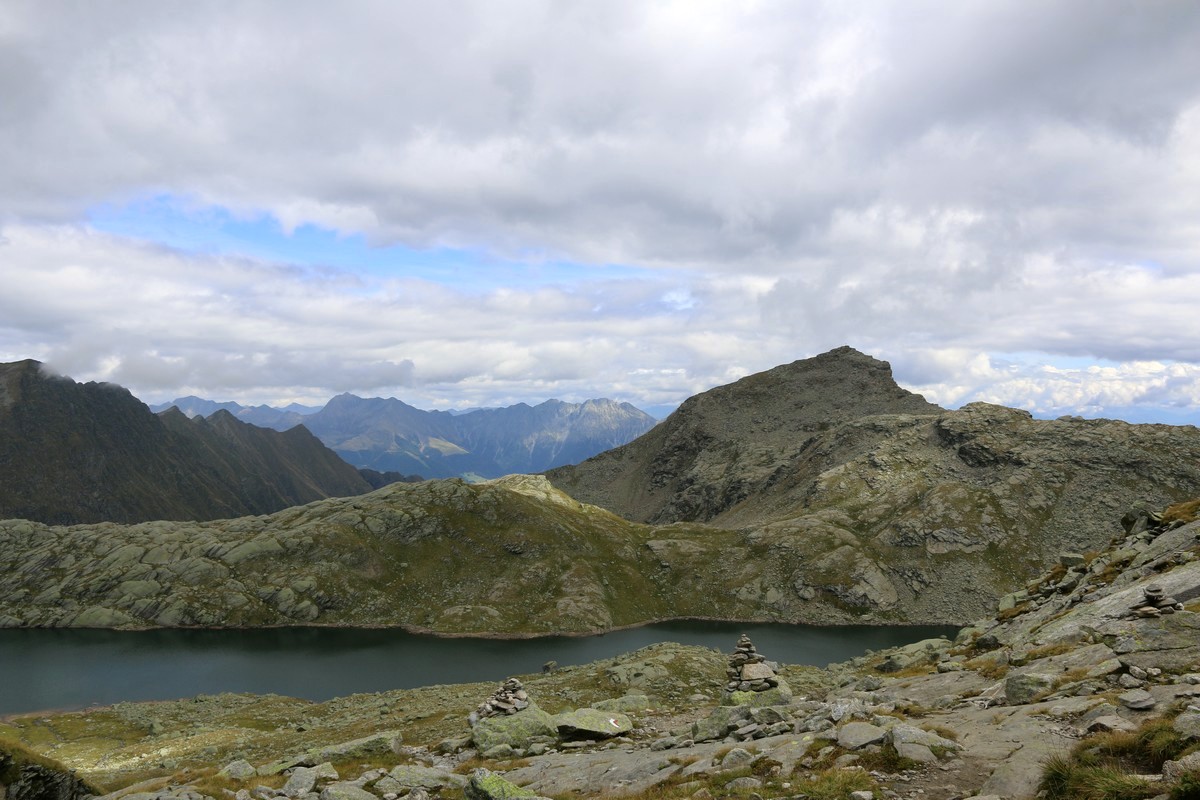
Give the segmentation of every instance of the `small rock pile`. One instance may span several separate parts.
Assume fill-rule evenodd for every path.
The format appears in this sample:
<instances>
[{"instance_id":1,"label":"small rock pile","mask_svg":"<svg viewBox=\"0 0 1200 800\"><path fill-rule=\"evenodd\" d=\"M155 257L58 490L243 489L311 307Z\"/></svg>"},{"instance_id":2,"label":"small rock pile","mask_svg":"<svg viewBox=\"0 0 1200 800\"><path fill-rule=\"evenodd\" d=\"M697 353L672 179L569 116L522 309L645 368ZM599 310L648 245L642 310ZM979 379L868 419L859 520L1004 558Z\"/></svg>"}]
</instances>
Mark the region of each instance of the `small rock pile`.
<instances>
[{"instance_id":1,"label":"small rock pile","mask_svg":"<svg viewBox=\"0 0 1200 800\"><path fill-rule=\"evenodd\" d=\"M515 678L509 678L494 694L480 705L471 717L473 725L475 720L490 717L511 715L529 707L529 698L520 681Z\"/></svg>"},{"instance_id":2,"label":"small rock pile","mask_svg":"<svg viewBox=\"0 0 1200 800\"><path fill-rule=\"evenodd\" d=\"M1134 614L1140 617L1157 617L1163 614L1168 614L1183 610L1184 605L1173 597L1166 595L1165 591L1161 585L1153 583L1143 588L1144 603L1135 605L1132 610Z\"/></svg>"},{"instance_id":3,"label":"small rock pile","mask_svg":"<svg viewBox=\"0 0 1200 800\"><path fill-rule=\"evenodd\" d=\"M726 672L727 679L726 692L747 691L764 692L779 685L779 680L773 667L767 663L765 658L758 653L755 646L746 634L742 634L737 642Z\"/></svg>"}]
</instances>

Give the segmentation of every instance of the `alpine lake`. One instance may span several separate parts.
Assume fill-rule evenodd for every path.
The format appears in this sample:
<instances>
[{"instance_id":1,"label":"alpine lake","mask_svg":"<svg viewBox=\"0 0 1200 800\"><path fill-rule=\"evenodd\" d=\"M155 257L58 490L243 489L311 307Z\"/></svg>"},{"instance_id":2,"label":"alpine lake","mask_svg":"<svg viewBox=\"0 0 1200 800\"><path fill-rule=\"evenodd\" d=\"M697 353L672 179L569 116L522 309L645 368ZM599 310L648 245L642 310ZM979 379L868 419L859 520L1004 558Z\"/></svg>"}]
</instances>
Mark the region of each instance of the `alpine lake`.
<instances>
[{"instance_id":1,"label":"alpine lake","mask_svg":"<svg viewBox=\"0 0 1200 800\"><path fill-rule=\"evenodd\" d=\"M945 626L816 626L695 621L670 621L590 636L554 636L525 639L447 638L415 634L396 629L297 627L258 629L160 629L134 632L85 629L0 629L0 716L40 711L76 709L125 701L164 700L227 692L285 695L319 701L350 694L465 682L502 681L509 676L539 672L548 660L566 666L609 658L659 642L670 641L731 652L740 633L748 633L764 656L782 663L823 666L877 650L944 635L953 637L957 629Z\"/></svg>"}]
</instances>

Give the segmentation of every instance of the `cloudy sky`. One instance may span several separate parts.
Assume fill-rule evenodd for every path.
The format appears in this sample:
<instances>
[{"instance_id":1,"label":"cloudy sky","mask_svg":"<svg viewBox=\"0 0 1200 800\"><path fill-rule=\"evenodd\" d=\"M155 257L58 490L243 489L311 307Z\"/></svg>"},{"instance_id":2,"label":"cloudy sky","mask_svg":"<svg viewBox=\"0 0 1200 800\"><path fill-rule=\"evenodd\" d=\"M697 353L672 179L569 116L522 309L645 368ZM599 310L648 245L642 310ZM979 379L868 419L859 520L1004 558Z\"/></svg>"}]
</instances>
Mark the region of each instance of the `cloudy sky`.
<instances>
[{"instance_id":1,"label":"cloudy sky","mask_svg":"<svg viewBox=\"0 0 1200 800\"><path fill-rule=\"evenodd\" d=\"M77 379L117 381L148 402L189 394L250 403L322 402L342 390L440 408L608 396L660 411L703 389L847 343L891 362L899 382L950 408L979 399L1055 414L1200 423L1200 4L1188 0L939 2L356 2L6 2L0 3L0 362L34 357Z\"/></svg>"}]
</instances>

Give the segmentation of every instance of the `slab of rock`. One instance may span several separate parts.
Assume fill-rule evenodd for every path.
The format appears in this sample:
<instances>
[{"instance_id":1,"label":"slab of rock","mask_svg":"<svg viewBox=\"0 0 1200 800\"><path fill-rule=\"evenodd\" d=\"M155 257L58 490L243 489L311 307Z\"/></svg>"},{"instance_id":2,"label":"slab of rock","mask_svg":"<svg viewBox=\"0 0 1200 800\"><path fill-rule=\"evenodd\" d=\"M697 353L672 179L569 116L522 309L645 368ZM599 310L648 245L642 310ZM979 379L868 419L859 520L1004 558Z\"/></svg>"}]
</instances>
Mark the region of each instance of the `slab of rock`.
<instances>
[{"instance_id":1,"label":"slab of rock","mask_svg":"<svg viewBox=\"0 0 1200 800\"><path fill-rule=\"evenodd\" d=\"M375 795L353 783L346 782L332 783L320 792L320 800L379 800Z\"/></svg>"},{"instance_id":2,"label":"slab of rock","mask_svg":"<svg viewBox=\"0 0 1200 800\"><path fill-rule=\"evenodd\" d=\"M610 738L630 732L633 727L631 719L624 714L614 711L603 711L592 708L583 708L557 715L554 720L557 730L562 737L577 738Z\"/></svg>"},{"instance_id":3,"label":"slab of rock","mask_svg":"<svg viewBox=\"0 0 1200 800\"><path fill-rule=\"evenodd\" d=\"M928 749L935 747L950 751L958 750L959 746L955 741L942 737L935 733L904 723L897 723L887 731L886 741L890 742L899 752L901 747L907 745L919 745Z\"/></svg>"},{"instance_id":4,"label":"slab of rock","mask_svg":"<svg viewBox=\"0 0 1200 800\"><path fill-rule=\"evenodd\" d=\"M391 770L389 777L407 789L419 787L436 790L448 787L462 788L466 784L467 780L465 776L436 768L417 765L400 765Z\"/></svg>"},{"instance_id":5,"label":"slab of rock","mask_svg":"<svg viewBox=\"0 0 1200 800\"><path fill-rule=\"evenodd\" d=\"M921 744L911 743L902 743L893 746L899 757L922 763L933 763L938 761L938 758L929 747Z\"/></svg>"},{"instance_id":6,"label":"slab of rock","mask_svg":"<svg viewBox=\"0 0 1200 800\"><path fill-rule=\"evenodd\" d=\"M1147 710L1152 708L1156 705L1156 701L1150 693L1142 689L1133 689L1118 696L1118 701L1127 708L1134 710Z\"/></svg>"},{"instance_id":7,"label":"slab of rock","mask_svg":"<svg viewBox=\"0 0 1200 800\"><path fill-rule=\"evenodd\" d=\"M397 730L387 730L365 737L321 748L317 753L317 761L337 761L354 758L363 758L380 755L397 755L401 752L402 742L401 732Z\"/></svg>"},{"instance_id":8,"label":"slab of rock","mask_svg":"<svg viewBox=\"0 0 1200 800\"><path fill-rule=\"evenodd\" d=\"M1119 716L1113 715L1105 715L1096 718L1086 725L1087 732L1106 732L1117 731L1128 732L1136 730L1138 726L1130 722Z\"/></svg>"},{"instance_id":9,"label":"slab of rock","mask_svg":"<svg viewBox=\"0 0 1200 800\"><path fill-rule=\"evenodd\" d=\"M621 697L606 699L595 704L594 708L604 711L634 712L649 709L651 705L648 695L643 694L629 694Z\"/></svg>"},{"instance_id":10,"label":"slab of rock","mask_svg":"<svg viewBox=\"0 0 1200 800\"><path fill-rule=\"evenodd\" d=\"M256 768L247 761L243 760L236 760L226 765L223 769L218 772L218 775L231 778L237 780L244 780L257 774Z\"/></svg>"},{"instance_id":11,"label":"slab of rock","mask_svg":"<svg viewBox=\"0 0 1200 800\"><path fill-rule=\"evenodd\" d=\"M838 729L838 745L847 750L856 750L871 744L882 742L888 733L887 729L869 723L856 721L847 723Z\"/></svg>"},{"instance_id":12,"label":"slab of rock","mask_svg":"<svg viewBox=\"0 0 1200 800\"><path fill-rule=\"evenodd\" d=\"M536 793L530 790L522 788L487 770L481 768L473 771L464 789L464 796L469 800L518 800L537 797Z\"/></svg>"}]
</instances>

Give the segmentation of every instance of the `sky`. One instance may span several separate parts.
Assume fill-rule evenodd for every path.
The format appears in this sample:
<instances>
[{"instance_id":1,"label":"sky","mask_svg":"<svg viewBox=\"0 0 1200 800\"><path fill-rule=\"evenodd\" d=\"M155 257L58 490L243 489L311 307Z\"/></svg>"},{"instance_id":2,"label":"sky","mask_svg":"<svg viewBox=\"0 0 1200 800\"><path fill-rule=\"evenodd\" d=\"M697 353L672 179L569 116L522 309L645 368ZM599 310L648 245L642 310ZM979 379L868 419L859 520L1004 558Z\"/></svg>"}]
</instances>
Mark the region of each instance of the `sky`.
<instances>
[{"instance_id":1,"label":"sky","mask_svg":"<svg viewBox=\"0 0 1200 800\"><path fill-rule=\"evenodd\" d=\"M118 382L149 403L190 394L251 404L321 403L337 393L397 397L419 407L445 409L609 396L661 414L696 392L845 344L890 362L899 383L946 407L987 400L1054 417L1063 414L1200 425L1200 3L1165 0L987 0L887 2L457 2L83 2L0 2L0 362L34 358L75 379Z\"/></svg>"}]
</instances>

